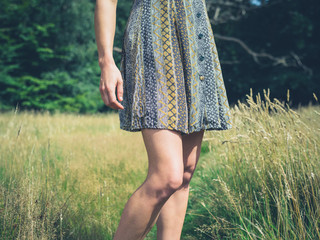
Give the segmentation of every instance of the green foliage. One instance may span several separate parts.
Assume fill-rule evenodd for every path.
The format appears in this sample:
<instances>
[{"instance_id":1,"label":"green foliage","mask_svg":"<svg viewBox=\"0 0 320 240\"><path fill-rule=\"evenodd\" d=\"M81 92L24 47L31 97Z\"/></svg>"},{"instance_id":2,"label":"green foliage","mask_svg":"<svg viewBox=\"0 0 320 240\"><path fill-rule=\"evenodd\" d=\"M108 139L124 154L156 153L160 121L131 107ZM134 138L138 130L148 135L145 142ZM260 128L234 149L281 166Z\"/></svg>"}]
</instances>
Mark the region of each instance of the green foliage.
<instances>
[{"instance_id":1,"label":"green foliage","mask_svg":"<svg viewBox=\"0 0 320 240\"><path fill-rule=\"evenodd\" d=\"M25 109L45 110L72 111L83 113L111 110L104 105L99 93L100 69L98 65L97 50L94 31L94 1L84 0L38 0L10 1L2 1L0 12L0 110L9 110L19 105ZM319 96L320 82L319 62L320 50L319 44L320 34L320 2L316 0L310 0L307 5L303 0L270 0L261 2L267 3L267 7L259 8L249 12L239 21L229 21L225 23L213 26L213 32L225 36L232 36L240 39L254 51L268 53L276 57L287 56L289 63L295 62L297 67L286 67L280 64L275 65L269 59L261 59L259 65L238 43L216 39L217 46L228 96L230 103L234 103L239 99L243 100L250 87L255 93L269 87L276 98L283 99L283 89L290 89L293 96L291 104L307 103L305 96L314 92ZM129 0L117 2L117 22L114 43L115 47L121 48L124 32L133 2ZM22 93L17 93L22 87L16 87L23 82L35 85L32 90L30 86L23 88ZM120 67L121 54L117 51L113 51L116 64ZM300 66L293 56L298 56L301 62L309 71ZM214 17L215 11L208 12L210 18ZM239 62L235 64L225 64L226 61ZM253 1L245 1L244 5L250 5ZM55 86L52 94L48 86ZM67 83L60 83L67 79ZM55 81L51 83L46 81Z\"/></svg>"},{"instance_id":2,"label":"green foliage","mask_svg":"<svg viewBox=\"0 0 320 240\"><path fill-rule=\"evenodd\" d=\"M94 35L93 18L94 4L88 0L66 1L52 1L35 0L31 1L6 1L1 11L0 48L0 86L2 90L0 94L0 109L7 110L13 108L18 105L23 109L76 112L95 112L103 107L99 92L99 73Z\"/></svg>"}]
</instances>

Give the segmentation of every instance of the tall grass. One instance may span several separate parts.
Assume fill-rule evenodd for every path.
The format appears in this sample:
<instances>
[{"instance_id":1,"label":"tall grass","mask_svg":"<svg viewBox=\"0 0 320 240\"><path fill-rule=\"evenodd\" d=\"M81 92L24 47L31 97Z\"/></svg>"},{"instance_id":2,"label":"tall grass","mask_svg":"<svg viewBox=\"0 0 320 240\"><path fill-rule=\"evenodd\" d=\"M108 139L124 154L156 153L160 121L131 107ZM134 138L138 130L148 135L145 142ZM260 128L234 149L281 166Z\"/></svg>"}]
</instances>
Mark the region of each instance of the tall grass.
<instances>
[{"instance_id":1,"label":"tall grass","mask_svg":"<svg viewBox=\"0 0 320 240\"><path fill-rule=\"evenodd\" d=\"M134 134L119 130L117 114L86 115L74 116L76 115L23 112L18 111L0 115L0 152L1 156L0 167L0 239L111 239L120 219L120 215L126 201L137 187L143 182L147 168L147 157L141 137L138 133Z\"/></svg>"},{"instance_id":2,"label":"tall grass","mask_svg":"<svg viewBox=\"0 0 320 240\"><path fill-rule=\"evenodd\" d=\"M133 192L144 180L147 173L147 157L141 133L133 133L120 130L117 113L88 115L56 114L16 111L0 114L0 239L111 239L119 221L122 210L126 202ZM320 106L311 106L293 110L286 104L275 99L271 101L268 93L264 92L264 101L257 95L255 100L250 93L246 103L239 103L232 108L234 127L228 131L205 131L201 157L192 181L189 203L182 239L319 239L319 175ZM146 239L155 239L155 226Z\"/></svg>"},{"instance_id":3,"label":"tall grass","mask_svg":"<svg viewBox=\"0 0 320 240\"><path fill-rule=\"evenodd\" d=\"M240 102L233 108L234 128L227 132L207 132L203 144L208 146L209 151L200 162L193 181L186 226L183 234L197 237L189 239L303 239L320 239L320 112L319 106L311 106L292 110L289 105L289 91L287 102L281 102L277 99L270 100L270 92L264 91L264 101L259 94L254 98L251 91L245 104Z\"/></svg>"}]
</instances>

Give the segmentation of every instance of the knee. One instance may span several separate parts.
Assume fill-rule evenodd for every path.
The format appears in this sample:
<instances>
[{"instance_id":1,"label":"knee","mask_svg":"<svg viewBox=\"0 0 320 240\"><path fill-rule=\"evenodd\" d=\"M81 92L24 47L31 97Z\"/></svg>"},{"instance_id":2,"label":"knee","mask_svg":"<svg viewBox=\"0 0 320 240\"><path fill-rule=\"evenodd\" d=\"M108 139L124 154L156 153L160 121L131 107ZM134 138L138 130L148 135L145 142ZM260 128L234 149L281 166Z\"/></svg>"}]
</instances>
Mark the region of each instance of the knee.
<instances>
[{"instance_id":1,"label":"knee","mask_svg":"<svg viewBox=\"0 0 320 240\"><path fill-rule=\"evenodd\" d=\"M167 197L171 195L173 193L180 188L183 183L183 176L182 178L181 174L176 174L178 175L168 177L167 179L163 181L164 185L162 186L164 191L166 192L165 197Z\"/></svg>"},{"instance_id":2,"label":"knee","mask_svg":"<svg viewBox=\"0 0 320 240\"><path fill-rule=\"evenodd\" d=\"M187 165L184 169L183 178L183 184L182 182L183 187L186 187L190 182L192 177L195 170L195 165L193 164L189 164L191 165Z\"/></svg>"},{"instance_id":3,"label":"knee","mask_svg":"<svg viewBox=\"0 0 320 240\"><path fill-rule=\"evenodd\" d=\"M167 198L169 197L176 191L180 188L183 183L183 175L181 174L172 174L162 179L161 189L160 192L162 193L159 195L163 198Z\"/></svg>"},{"instance_id":4,"label":"knee","mask_svg":"<svg viewBox=\"0 0 320 240\"><path fill-rule=\"evenodd\" d=\"M182 174L175 174L171 174L166 176L160 176L155 174L151 177L149 178L149 182L148 186L149 192L148 190L149 195L153 196L159 201L166 200L177 190L182 186L183 182L183 178Z\"/></svg>"}]
</instances>

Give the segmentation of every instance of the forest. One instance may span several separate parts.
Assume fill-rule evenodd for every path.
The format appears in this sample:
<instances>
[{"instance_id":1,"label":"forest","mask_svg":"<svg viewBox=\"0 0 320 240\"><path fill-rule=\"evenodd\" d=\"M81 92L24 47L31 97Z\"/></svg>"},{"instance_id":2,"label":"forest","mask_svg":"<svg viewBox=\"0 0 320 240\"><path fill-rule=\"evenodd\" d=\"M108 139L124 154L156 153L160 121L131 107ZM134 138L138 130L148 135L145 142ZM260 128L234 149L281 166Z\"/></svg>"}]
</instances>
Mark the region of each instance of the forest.
<instances>
[{"instance_id":1,"label":"forest","mask_svg":"<svg viewBox=\"0 0 320 240\"><path fill-rule=\"evenodd\" d=\"M0 110L4 111L19 108L25 110L42 110L81 113L90 113L114 111L103 103L99 92L100 72L94 29L94 15L95 1L83 0L22 0L2 1L0 12ZM239 100L243 100L252 88L254 94L270 88L272 96L285 101L290 93L290 107L307 104L314 100L313 94L319 95L320 83L319 79L320 35L319 27L320 21L320 2L316 0L244 0L236 1L206 0L208 14L211 22L221 63L225 85L231 106ZM120 0L117 5L117 19L114 43L114 58L118 67L120 66L122 38L133 0Z\"/></svg>"}]
</instances>

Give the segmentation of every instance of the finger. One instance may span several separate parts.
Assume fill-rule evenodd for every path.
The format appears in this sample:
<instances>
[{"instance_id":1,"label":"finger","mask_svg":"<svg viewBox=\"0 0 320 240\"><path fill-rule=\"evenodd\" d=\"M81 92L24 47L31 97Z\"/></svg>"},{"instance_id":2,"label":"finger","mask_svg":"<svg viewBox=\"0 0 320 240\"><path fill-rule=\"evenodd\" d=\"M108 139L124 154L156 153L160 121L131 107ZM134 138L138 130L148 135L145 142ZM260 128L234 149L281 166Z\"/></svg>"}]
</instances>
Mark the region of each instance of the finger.
<instances>
[{"instance_id":1,"label":"finger","mask_svg":"<svg viewBox=\"0 0 320 240\"><path fill-rule=\"evenodd\" d=\"M120 103L115 99L109 102L109 107L110 107L114 109L124 109L123 105L120 104L122 103Z\"/></svg>"},{"instance_id":2,"label":"finger","mask_svg":"<svg viewBox=\"0 0 320 240\"><path fill-rule=\"evenodd\" d=\"M106 105L108 106L109 104L109 100L107 95L107 91L105 85L103 81L101 81L99 89L100 91L101 97L103 101L105 104Z\"/></svg>"},{"instance_id":3,"label":"finger","mask_svg":"<svg viewBox=\"0 0 320 240\"><path fill-rule=\"evenodd\" d=\"M123 83L122 79L118 81L117 88L117 96L120 101L124 100L123 99Z\"/></svg>"},{"instance_id":4,"label":"finger","mask_svg":"<svg viewBox=\"0 0 320 240\"><path fill-rule=\"evenodd\" d=\"M107 106L113 109L123 108L123 106L122 105L118 106L117 105L115 101L116 101L115 96L114 97L114 101L110 96L113 92L114 94L114 89L106 87L103 81L101 81L100 87L99 87L102 99L106 106Z\"/></svg>"},{"instance_id":5,"label":"finger","mask_svg":"<svg viewBox=\"0 0 320 240\"><path fill-rule=\"evenodd\" d=\"M111 88L113 89L107 89L107 93L109 98L108 97L109 102L109 106L115 109L121 109L125 108L116 100L115 91L115 89Z\"/></svg>"}]
</instances>

